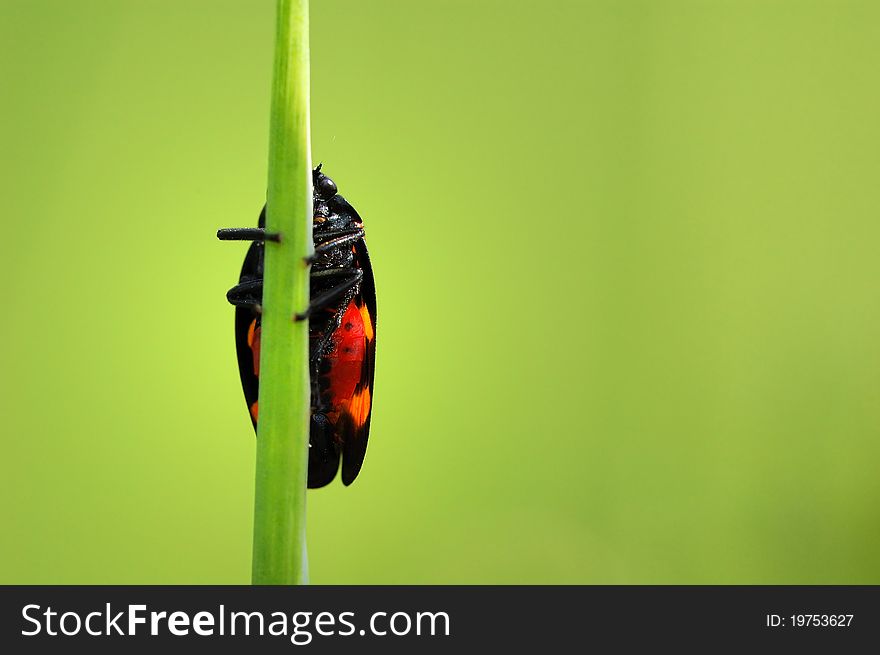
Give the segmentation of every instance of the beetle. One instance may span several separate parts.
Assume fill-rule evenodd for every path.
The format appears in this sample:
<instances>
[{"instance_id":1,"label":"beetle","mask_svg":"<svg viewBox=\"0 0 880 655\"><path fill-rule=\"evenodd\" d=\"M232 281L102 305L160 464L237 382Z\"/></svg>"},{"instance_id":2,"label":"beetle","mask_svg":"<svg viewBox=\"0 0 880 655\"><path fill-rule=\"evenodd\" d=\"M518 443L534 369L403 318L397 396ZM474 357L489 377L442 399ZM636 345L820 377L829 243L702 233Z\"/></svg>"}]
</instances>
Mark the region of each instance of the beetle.
<instances>
[{"instance_id":1,"label":"beetle","mask_svg":"<svg viewBox=\"0 0 880 655\"><path fill-rule=\"evenodd\" d=\"M343 485L350 485L358 475L363 463L369 434L372 408L375 355L376 299L373 272L364 237L363 221L354 208L339 194L335 182L322 172L320 164L313 172L313 230L314 254L306 260L310 265L310 302L306 310L291 319L309 321L309 362L311 397L308 481L308 488L318 488L331 483L340 467ZM253 426L257 429L264 248L265 241L278 241L281 237L265 230L266 210L265 204L255 228L228 228L217 231L218 239L252 241L244 260L238 283L227 292L227 299L235 308L235 340L241 383Z\"/></svg>"}]
</instances>

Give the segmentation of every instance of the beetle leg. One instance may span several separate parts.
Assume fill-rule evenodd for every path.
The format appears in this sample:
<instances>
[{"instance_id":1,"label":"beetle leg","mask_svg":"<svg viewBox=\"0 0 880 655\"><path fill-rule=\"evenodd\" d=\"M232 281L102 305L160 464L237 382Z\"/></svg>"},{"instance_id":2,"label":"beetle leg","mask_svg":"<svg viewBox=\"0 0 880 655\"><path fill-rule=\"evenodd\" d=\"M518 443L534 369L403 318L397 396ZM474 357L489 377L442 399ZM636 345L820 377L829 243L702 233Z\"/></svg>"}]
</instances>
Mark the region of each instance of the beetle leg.
<instances>
[{"instance_id":1,"label":"beetle leg","mask_svg":"<svg viewBox=\"0 0 880 655\"><path fill-rule=\"evenodd\" d=\"M360 227L331 230L318 234L318 247L321 248L327 246L331 247L347 241L355 241L364 237L364 230ZM342 237L355 237L350 239L349 238L339 239Z\"/></svg>"},{"instance_id":2,"label":"beetle leg","mask_svg":"<svg viewBox=\"0 0 880 655\"><path fill-rule=\"evenodd\" d=\"M312 277L328 277L332 276L347 277L335 286L311 299L308 307L305 311L294 316L294 321L301 321L309 318L312 313L328 306L335 300L356 288L362 279L364 274L361 269L328 269L325 271L318 271L311 273Z\"/></svg>"},{"instance_id":3,"label":"beetle leg","mask_svg":"<svg viewBox=\"0 0 880 655\"><path fill-rule=\"evenodd\" d=\"M281 237L280 233L267 233L264 228L256 227L258 228L226 228L218 230L217 235L218 239L223 240L255 241L260 242L268 241L279 242Z\"/></svg>"},{"instance_id":4,"label":"beetle leg","mask_svg":"<svg viewBox=\"0 0 880 655\"><path fill-rule=\"evenodd\" d=\"M229 303L237 307L252 307L260 305L262 301L263 283L262 279L249 279L241 282L230 289L227 293L227 299Z\"/></svg>"},{"instance_id":5,"label":"beetle leg","mask_svg":"<svg viewBox=\"0 0 880 655\"><path fill-rule=\"evenodd\" d=\"M315 247L314 253L306 258L306 263L309 264L313 263L318 255L331 250L336 247L356 242L363 238L365 234L363 228L354 228L346 230L338 230L326 233L324 236L331 236L332 238L318 243Z\"/></svg>"}]
</instances>

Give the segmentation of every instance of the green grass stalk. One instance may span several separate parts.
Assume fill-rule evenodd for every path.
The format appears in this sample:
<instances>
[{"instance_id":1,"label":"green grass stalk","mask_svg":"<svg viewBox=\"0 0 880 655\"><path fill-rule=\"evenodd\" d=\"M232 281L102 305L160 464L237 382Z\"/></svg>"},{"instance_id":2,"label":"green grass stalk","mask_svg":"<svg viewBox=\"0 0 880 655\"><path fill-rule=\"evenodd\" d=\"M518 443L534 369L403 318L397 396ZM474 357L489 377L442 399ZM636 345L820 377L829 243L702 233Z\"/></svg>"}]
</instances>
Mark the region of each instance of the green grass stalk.
<instances>
[{"instance_id":1,"label":"green grass stalk","mask_svg":"<svg viewBox=\"0 0 880 655\"><path fill-rule=\"evenodd\" d=\"M305 522L310 402L308 359L308 321L293 322L292 317L307 307L309 299L309 271L304 259L312 252L312 192L309 109L309 69L308 0L277 0L277 26L271 106L266 231L281 233L281 241L265 243L265 259L261 347L258 436L257 443L252 581L255 585L308 583Z\"/></svg>"}]
</instances>

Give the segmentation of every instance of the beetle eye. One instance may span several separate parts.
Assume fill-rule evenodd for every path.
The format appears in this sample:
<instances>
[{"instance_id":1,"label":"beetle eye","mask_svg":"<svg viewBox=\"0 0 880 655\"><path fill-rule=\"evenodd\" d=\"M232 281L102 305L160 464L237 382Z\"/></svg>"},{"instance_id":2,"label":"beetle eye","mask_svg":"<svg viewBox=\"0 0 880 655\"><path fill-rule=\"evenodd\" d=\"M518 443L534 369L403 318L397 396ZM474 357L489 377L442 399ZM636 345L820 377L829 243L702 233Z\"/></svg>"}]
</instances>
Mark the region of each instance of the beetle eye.
<instances>
[{"instance_id":1,"label":"beetle eye","mask_svg":"<svg viewBox=\"0 0 880 655\"><path fill-rule=\"evenodd\" d=\"M318 181L317 186L317 191L319 196L324 199L327 200L336 195L337 191L337 187L331 178L325 176L321 176Z\"/></svg>"}]
</instances>

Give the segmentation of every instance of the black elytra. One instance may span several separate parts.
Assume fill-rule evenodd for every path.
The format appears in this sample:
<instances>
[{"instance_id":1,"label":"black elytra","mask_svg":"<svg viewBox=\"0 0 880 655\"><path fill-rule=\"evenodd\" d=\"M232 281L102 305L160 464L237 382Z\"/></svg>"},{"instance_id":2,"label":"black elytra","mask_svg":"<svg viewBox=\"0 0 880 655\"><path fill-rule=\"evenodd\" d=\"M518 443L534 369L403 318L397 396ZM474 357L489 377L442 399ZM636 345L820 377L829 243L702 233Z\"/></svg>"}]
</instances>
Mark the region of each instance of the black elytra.
<instances>
[{"instance_id":1,"label":"black elytra","mask_svg":"<svg viewBox=\"0 0 880 655\"><path fill-rule=\"evenodd\" d=\"M364 239L363 221L354 208L339 194L335 182L323 173L320 164L313 172L313 230L314 254L310 259L310 304L290 320L309 320L311 403L308 479L309 489L330 484L341 465L343 483L348 486L358 475L365 455L370 427L375 356L376 298L372 268ZM220 240L245 240L253 242L247 251L238 283L227 292L227 299L235 308L235 334L239 371L246 402L255 430L257 425L264 248L265 241L277 241L282 237L265 231L266 208L264 205L256 228L235 228L218 230Z\"/></svg>"}]
</instances>

